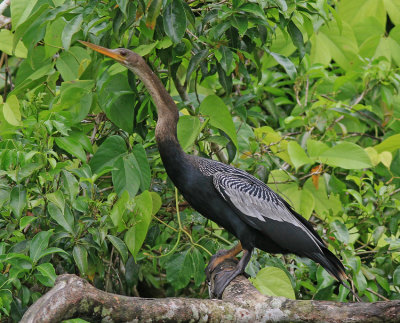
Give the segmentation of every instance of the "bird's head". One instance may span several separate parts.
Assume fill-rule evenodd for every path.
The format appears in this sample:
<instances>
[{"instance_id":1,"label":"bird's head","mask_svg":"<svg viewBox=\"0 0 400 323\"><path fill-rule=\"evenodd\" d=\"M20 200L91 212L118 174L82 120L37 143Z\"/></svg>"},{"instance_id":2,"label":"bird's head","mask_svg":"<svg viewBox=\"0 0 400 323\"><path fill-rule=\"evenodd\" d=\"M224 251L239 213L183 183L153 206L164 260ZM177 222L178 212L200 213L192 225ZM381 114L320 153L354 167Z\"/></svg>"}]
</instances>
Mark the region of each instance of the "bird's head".
<instances>
[{"instance_id":1,"label":"bird's head","mask_svg":"<svg viewBox=\"0 0 400 323\"><path fill-rule=\"evenodd\" d=\"M123 65L132 70L135 71L135 68L140 67L144 62L143 58L138 54L128 49L122 48L110 49L97 45L84 41L79 41L79 42L92 49L100 53L112 58Z\"/></svg>"}]
</instances>

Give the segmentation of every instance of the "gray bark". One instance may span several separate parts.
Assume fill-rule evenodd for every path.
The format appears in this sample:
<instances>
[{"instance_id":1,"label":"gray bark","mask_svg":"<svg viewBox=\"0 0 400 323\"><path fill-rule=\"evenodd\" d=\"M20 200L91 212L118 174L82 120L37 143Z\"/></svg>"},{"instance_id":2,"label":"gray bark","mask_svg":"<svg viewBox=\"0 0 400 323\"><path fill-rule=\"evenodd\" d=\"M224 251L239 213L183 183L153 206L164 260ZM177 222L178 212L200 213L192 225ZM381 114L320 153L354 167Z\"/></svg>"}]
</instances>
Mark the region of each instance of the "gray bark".
<instances>
[{"instance_id":1,"label":"gray bark","mask_svg":"<svg viewBox=\"0 0 400 323\"><path fill-rule=\"evenodd\" d=\"M58 277L54 287L30 307L21 320L22 323L59 322L66 319L81 317L90 321L113 322L400 322L400 301L395 301L368 303L341 303L329 301L299 300L292 300L281 297L273 297L261 295L243 275L234 279L226 289L221 300L178 298L148 299L144 298L123 296L109 293L97 289L78 276L66 274ZM225 267L233 266L228 262Z\"/></svg>"}]
</instances>

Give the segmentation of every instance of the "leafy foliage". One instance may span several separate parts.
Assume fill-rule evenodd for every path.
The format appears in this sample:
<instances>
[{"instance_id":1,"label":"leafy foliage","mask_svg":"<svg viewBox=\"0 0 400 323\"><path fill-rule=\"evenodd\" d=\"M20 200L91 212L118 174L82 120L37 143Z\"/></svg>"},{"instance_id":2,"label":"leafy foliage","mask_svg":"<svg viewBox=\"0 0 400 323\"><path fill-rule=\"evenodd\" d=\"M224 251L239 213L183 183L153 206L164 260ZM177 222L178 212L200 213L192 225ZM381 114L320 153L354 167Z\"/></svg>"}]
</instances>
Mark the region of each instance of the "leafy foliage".
<instances>
[{"instance_id":1,"label":"leafy foliage","mask_svg":"<svg viewBox=\"0 0 400 323\"><path fill-rule=\"evenodd\" d=\"M364 300L399 299L400 289L400 136L400 6L396 0L340 0L334 6L328 1L272 1L254 2L242 0L215 2L172 0L111 1L59 0L13 0L9 11L4 12L12 19L11 29L0 29L0 88L4 97L0 101L0 313L18 321L25 310L53 284L57 273L76 273L90 280L96 287L122 294L148 296L206 296L204 268L210 254L233 243L234 238L213 223L203 218L175 195L172 183L167 178L157 151L154 136L156 111L150 96L135 76L120 65L81 46L76 40L87 40L110 48L128 47L143 55L178 103L181 115L178 127L179 140L186 151L229 162L257 176L286 198L294 208L312 222L331 249L341 258L357 290ZM346 301L350 296L323 269L310 261L290 255L276 257L256 251L247 270L262 292L295 297ZM284 282L274 288L274 278Z\"/></svg>"}]
</instances>

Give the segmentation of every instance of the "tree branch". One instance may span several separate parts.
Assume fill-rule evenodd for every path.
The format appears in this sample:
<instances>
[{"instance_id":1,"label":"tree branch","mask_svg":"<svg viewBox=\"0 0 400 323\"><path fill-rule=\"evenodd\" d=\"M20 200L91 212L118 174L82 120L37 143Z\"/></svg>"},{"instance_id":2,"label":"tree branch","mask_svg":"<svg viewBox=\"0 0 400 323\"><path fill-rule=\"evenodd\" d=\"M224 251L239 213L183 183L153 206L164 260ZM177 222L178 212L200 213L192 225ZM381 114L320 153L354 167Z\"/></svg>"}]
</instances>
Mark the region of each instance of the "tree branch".
<instances>
[{"instance_id":1,"label":"tree branch","mask_svg":"<svg viewBox=\"0 0 400 323\"><path fill-rule=\"evenodd\" d=\"M172 322L178 321L185 322L266 322L270 321L281 322L398 322L400 315L400 300L393 301L369 303L341 303L329 301L301 300L290 300L283 297L272 297L262 295L244 276L240 276L233 280L224 292L222 300L213 300L182 298L173 298L151 299L124 296L108 293L97 289L78 276L66 274L58 277L54 287L30 307L22 319L22 323L34 323L56 322L75 317L86 318L91 321L96 320L111 322L145 321ZM237 264L227 260L213 274L212 281L217 273L221 270L232 268Z\"/></svg>"}]
</instances>

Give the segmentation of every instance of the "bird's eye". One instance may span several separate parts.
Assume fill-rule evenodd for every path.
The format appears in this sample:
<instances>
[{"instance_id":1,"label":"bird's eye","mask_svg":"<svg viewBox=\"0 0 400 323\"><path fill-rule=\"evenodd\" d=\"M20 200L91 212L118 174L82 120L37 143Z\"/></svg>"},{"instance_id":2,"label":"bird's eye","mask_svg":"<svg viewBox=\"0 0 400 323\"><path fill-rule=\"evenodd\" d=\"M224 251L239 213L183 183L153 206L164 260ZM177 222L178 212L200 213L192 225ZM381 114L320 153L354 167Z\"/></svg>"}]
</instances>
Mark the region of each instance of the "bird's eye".
<instances>
[{"instance_id":1,"label":"bird's eye","mask_svg":"<svg viewBox=\"0 0 400 323\"><path fill-rule=\"evenodd\" d=\"M121 56L126 57L128 53L127 52L126 50L121 50L120 53Z\"/></svg>"}]
</instances>

